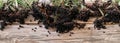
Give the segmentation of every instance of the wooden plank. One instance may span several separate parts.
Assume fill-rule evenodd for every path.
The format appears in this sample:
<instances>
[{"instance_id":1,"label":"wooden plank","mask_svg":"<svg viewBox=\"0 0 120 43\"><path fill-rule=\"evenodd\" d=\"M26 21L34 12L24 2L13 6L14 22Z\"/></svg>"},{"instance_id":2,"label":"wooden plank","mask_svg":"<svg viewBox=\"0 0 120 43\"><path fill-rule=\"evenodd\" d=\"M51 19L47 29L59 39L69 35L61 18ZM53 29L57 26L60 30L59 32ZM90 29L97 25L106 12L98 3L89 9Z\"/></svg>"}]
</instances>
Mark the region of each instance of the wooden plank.
<instances>
[{"instance_id":1,"label":"wooden plank","mask_svg":"<svg viewBox=\"0 0 120 43\"><path fill-rule=\"evenodd\" d=\"M54 31L48 30L44 28L44 25L41 26L43 27L38 27L40 26L33 23L35 23L33 20L35 20L31 17L28 17L26 20L28 23L29 24L31 23L31 25L26 25L27 24L22 25L25 27L23 28L18 29L19 26L18 23L14 24L15 25L10 25L6 26L5 30L4 31L0 31L0 43L57 43L55 42L60 43L116 43L120 42L119 39L120 41L120 26L119 28L118 24L112 25L106 25L107 27L107 29L98 30L93 28L94 27L92 23L86 22L83 23L87 23L87 24L84 29L80 29L80 30L76 28L70 32L74 32L75 33L70 36L70 33L68 33L60 34ZM33 22L29 22L29 20L32 20L33 21ZM94 21L93 18L92 20L88 20L90 21ZM32 29L36 30L36 32L32 30ZM48 31L50 31L51 34L48 33ZM38 29L35 29L36 28ZM91 29L88 29L89 28Z\"/></svg>"},{"instance_id":2,"label":"wooden plank","mask_svg":"<svg viewBox=\"0 0 120 43\"><path fill-rule=\"evenodd\" d=\"M74 32L74 34L73 34L70 36L69 37L70 33L61 34L57 33L54 31L50 31L52 33L50 34L47 32L48 30L45 29L43 25L43 27L39 27L38 25L24 25L23 24L24 28L18 29L19 25L8 25L4 31L0 31L0 42L5 43L57 43L55 42L62 43L81 43L79 42L84 43L102 43L100 42L107 43L115 43L120 42L119 39L120 41L120 28L119 30L120 26L119 28L118 25L107 25L107 29L98 30L94 29L92 24L88 24L85 28L86 29L80 29L80 30L75 28L75 29L70 32ZM34 27L38 27L37 28L35 33L32 29L36 28ZM90 30L88 29L89 27L90 29ZM59 34L60 36L57 35Z\"/></svg>"}]
</instances>

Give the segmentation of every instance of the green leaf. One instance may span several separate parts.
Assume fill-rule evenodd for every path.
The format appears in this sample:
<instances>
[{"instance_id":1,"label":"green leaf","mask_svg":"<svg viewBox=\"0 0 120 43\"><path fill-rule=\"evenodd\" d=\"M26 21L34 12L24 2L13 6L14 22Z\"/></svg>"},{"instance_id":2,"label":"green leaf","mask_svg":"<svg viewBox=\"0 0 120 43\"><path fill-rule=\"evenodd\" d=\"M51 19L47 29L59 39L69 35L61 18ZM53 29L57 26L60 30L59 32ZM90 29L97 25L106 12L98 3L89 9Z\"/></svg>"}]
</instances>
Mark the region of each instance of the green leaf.
<instances>
[{"instance_id":1,"label":"green leaf","mask_svg":"<svg viewBox=\"0 0 120 43\"><path fill-rule=\"evenodd\" d=\"M0 0L0 10L3 6L3 2L4 1Z\"/></svg>"}]
</instances>

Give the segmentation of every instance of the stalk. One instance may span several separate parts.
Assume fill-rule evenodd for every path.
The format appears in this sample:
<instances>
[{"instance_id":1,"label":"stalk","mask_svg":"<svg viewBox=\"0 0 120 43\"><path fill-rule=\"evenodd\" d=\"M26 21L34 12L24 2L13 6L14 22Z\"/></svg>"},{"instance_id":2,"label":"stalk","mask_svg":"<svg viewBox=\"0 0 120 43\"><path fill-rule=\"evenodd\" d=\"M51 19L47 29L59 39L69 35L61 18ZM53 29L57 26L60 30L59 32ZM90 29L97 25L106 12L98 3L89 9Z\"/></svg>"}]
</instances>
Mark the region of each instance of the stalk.
<instances>
[{"instance_id":1,"label":"stalk","mask_svg":"<svg viewBox=\"0 0 120 43\"><path fill-rule=\"evenodd\" d=\"M18 7L18 1L17 0L13 0L15 1L15 5L17 9Z\"/></svg>"},{"instance_id":2,"label":"stalk","mask_svg":"<svg viewBox=\"0 0 120 43\"><path fill-rule=\"evenodd\" d=\"M81 9L85 8L85 0L82 0L81 3Z\"/></svg>"},{"instance_id":3,"label":"stalk","mask_svg":"<svg viewBox=\"0 0 120 43\"><path fill-rule=\"evenodd\" d=\"M103 17L104 15L103 11L99 8L98 8L100 12L102 15Z\"/></svg>"}]
</instances>

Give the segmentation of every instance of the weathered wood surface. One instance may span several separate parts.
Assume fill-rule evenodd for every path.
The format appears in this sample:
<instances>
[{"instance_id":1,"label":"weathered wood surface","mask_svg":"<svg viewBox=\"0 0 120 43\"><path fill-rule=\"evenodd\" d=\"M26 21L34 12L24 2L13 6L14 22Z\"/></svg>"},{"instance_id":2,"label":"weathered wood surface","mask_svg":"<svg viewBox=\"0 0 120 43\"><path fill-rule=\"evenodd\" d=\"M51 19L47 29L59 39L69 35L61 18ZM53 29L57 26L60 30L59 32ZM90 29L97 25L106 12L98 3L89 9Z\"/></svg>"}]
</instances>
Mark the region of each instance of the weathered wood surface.
<instances>
[{"instance_id":1,"label":"weathered wood surface","mask_svg":"<svg viewBox=\"0 0 120 43\"><path fill-rule=\"evenodd\" d=\"M86 24L88 25L84 28L86 29L80 29L80 30L75 28L73 31L70 31L75 33L70 36L69 35L70 33L61 34L54 32L56 31L51 31L50 30L51 34L48 33L48 30L45 29L43 25L43 27L39 27L38 25L24 25L23 24L24 28L18 29L19 25L8 25L5 29L4 31L0 31L0 43L119 43L120 41L120 28L117 24L115 25L107 25L107 29L98 30L93 28L93 24ZM36 28L34 27L38 27L37 28L35 33L32 29ZM26 19L26 22L29 22L30 19ZM59 34L60 36L57 35ZM89 28L91 29L88 29Z\"/></svg>"},{"instance_id":2,"label":"weathered wood surface","mask_svg":"<svg viewBox=\"0 0 120 43\"><path fill-rule=\"evenodd\" d=\"M49 30L44 29L44 27L40 27L37 25L24 25L24 28L18 29L19 25L9 25L9 27L8 25L4 31L0 31L0 43L57 43L55 42L60 43L119 43L120 41L120 27L117 26L119 25L114 25L110 26L112 25L107 26L107 29L98 30L94 29L93 30L93 25L87 25L85 29L79 29L81 30L76 29L75 28L72 32L76 33L70 36L68 35L71 33L60 34L60 36L57 35L59 34L53 31L50 31L52 33L50 34L49 35L47 31ZM37 28L36 32L35 32L31 29L35 28L36 26ZM88 27L92 28L89 30Z\"/></svg>"}]
</instances>

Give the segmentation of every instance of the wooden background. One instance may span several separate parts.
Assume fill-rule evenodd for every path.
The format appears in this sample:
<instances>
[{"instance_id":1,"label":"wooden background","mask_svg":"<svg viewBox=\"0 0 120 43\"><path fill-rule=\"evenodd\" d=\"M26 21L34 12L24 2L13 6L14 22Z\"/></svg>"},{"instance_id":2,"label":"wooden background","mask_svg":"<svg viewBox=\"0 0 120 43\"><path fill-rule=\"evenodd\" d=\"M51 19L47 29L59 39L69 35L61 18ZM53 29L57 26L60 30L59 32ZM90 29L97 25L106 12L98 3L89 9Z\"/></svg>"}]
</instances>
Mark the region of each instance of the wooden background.
<instances>
[{"instance_id":1,"label":"wooden background","mask_svg":"<svg viewBox=\"0 0 120 43\"><path fill-rule=\"evenodd\" d=\"M39 27L40 26L35 24L33 25L29 24L28 26L28 24L22 25L25 27L23 28L18 29L19 25L16 25L16 22L15 24L6 26L5 30L4 31L0 31L0 43L119 43L120 41L120 26L119 28L118 24L112 25L107 25L107 29L98 30L93 28L93 24L87 24L87 25L84 29L80 29L80 30L75 28L73 31L70 31L75 33L70 36L70 33L66 33L62 34L56 33L55 31L51 30L49 30L51 33L50 35L48 32L48 30L46 30L42 24L39 24L43 26L41 27ZM30 22L28 21L33 20L33 17L31 16L27 18L26 21L28 23L34 23L37 21ZM35 33L32 29L36 28L34 27L37 27L36 31ZM93 20L88 20L91 21ZM88 29L89 28L91 29Z\"/></svg>"}]
</instances>

